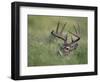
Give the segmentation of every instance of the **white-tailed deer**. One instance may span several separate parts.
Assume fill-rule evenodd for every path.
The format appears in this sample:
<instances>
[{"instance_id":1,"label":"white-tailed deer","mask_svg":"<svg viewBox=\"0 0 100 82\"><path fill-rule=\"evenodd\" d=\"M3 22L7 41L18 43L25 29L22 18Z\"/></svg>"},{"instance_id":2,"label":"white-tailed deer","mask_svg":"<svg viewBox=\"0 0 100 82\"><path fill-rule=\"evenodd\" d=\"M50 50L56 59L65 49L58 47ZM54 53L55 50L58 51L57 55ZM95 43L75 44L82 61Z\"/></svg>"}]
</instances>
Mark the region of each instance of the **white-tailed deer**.
<instances>
[{"instance_id":1,"label":"white-tailed deer","mask_svg":"<svg viewBox=\"0 0 100 82\"><path fill-rule=\"evenodd\" d=\"M71 52L77 48L78 46L78 42L80 39L80 28L78 23L77 26L79 28L76 29L75 25L73 25L75 32L75 33L68 31L71 35L74 35L72 36L71 37L71 42L68 42L67 38L68 40L68 36L67 32L64 36L63 32L65 27L67 23L65 23L62 27L61 31L59 31L59 27L60 23L59 21L57 25L56 31L52 30L51 34L55 37L59 38L59 39L63 40L63 44L61 45L59 51L57 51L61 54L60 55L64 54L62 55L67 55L71 53L69 52ZM75 38L73 40L73 36L77 38Z\"/></svg>"}]
</instances>

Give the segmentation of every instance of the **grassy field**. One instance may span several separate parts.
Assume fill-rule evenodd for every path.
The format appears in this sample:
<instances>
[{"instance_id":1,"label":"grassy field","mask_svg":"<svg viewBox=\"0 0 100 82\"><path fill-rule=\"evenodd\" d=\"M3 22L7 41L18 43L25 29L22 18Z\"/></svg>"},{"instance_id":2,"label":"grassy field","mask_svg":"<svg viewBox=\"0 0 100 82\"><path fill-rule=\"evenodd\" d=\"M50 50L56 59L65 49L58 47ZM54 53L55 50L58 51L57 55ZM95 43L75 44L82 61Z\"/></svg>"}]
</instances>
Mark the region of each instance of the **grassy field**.
<instances>
[{"instance_id":1,"label":"grassy field","mask_svg":"<svg viewBox=\"0 0 100 82\"><path fill-rule=\"evenodd\" d=\"M88 56L87 51L88 53L88 49L87 46L88 44L87 41L88 43L87 39L88 41L87 32L88 32L87 29L87 24L88 22L87 17L69 17L65 16L67 17L61 16L63 17L53 16L41 16L29 15L28 18L28 66L41 66L58 65L68 65L83 64L87 64L88 62L87 58ZM80 39L78 48L71 53L70 55L66 56L61 56L57 54L57 51L59 47L59 43L63 43L64 42L58 39L54 40L52 36L51 35L51 31L56 29L57 24L60 19L61 25L60 23L60 28L66 21L67 23L67 24L64 30L64 32L68 33L68 31L75 32L73 28L73 23L77 28L77 22L80 26L80 28L81 34L80 32L81 39ZM70 42L70 36L72 35L68 34L68 39Z\"/></svg>"}]
</instances>

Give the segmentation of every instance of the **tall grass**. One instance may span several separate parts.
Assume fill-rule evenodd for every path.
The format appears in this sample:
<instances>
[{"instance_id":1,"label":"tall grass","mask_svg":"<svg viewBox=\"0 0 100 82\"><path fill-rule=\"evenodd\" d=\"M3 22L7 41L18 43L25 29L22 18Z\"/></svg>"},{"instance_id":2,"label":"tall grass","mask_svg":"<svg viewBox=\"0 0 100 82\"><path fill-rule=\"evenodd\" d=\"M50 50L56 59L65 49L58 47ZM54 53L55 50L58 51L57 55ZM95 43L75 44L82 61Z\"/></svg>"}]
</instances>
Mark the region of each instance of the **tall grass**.
<instances>
[{"instance_id":1,"label":"tall grass","mask_svg":"<svg viewBox=\"0 0 100 82\"><path fill-rule=\"evenodd\" d=\"M63 17L53 16L37 16L35 15L31 16L32 15L28 16L28 66L39 66L56 65L69 65L82 64L86 64L88 63L87 56L88 56L87 51L88 53L87 46L87 39L88 41L87 32L87 17L67 17L67 16L65 17L61 16ZM70 31L75 32L73 28L73 24L77 26L77 23L80 24L81 33L80 36L81 34L81 39L80 39L78 48L71 53L67 56L60 56L57 52L59 48L59 44L61 44L64 42L58 39L54 39L54 37L50 35L52 34L50 32L53 30L55 30L58 22L59 19L61 23L60 26L61 27L66 21L67 23L67 24L64 31L65 33L69 33L67 32ZM70 36L72 35L68 34L69 37L68 38L70 42Z\"/></svg>"}]
</instances>

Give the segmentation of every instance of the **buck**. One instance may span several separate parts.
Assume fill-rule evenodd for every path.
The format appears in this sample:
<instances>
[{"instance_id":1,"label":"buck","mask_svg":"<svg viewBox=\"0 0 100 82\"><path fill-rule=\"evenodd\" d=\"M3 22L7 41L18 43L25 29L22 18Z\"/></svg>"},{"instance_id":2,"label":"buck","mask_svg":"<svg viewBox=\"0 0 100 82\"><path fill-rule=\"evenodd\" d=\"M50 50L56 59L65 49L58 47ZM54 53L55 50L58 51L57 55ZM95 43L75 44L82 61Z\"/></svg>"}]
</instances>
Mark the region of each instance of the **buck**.
<instances>
[{"instance_id":1,"label":"buck","mask_svg":"<svg viewBox=\"0 0 100 82\"><path fill-rule=\"evenodd\" d=\"M79 27L80 28L78 23L77 27L78 25L78 31L75 26L76 25L73 25L75 32L75 33L68 31L71 35L74 35L72 36L71 37L71 42L68 42L68 34L66 33L65 35L63 32L65 27L67 23L65 23L62 27L61 31L59 31L59 27L60 23L59 21L56 28L56 31L52 30L51 33L54 37L58 37L57 38L62 40L63 42L63 43L60 47L58 51L60 55L67 55L71 53L69 52L71 52L77 48L78 47L78 43L80 39L80 31ZM73 37L77 37L75 38L73 40Z\"/></svg>"}]
</instances>

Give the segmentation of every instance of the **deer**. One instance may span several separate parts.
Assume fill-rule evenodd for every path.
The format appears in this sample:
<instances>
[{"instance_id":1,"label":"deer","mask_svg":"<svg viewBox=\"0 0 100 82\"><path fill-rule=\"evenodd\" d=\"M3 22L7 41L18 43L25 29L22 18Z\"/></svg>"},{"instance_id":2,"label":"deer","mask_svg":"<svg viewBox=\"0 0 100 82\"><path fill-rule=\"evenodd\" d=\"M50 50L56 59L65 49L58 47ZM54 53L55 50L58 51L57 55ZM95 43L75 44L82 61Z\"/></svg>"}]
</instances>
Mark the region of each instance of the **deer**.
<instances>
[{"instance_id":1,"label":"deer","mask_svg":"<svg viewBox=\"0 0 100 82\"><path fill-rule=\"evenodd\" d=\"M79 24L77 25L78 27L76 28L75 25L72 26L74 27L75 33L68 31L71 34L71 42L68 42L68 34L67 33L64 34L63 31L64 31L64 29L67 23L64 23L64 24L59 32L59 29L60 27L59 26L60 25L60 22L58 20L57 27L56 27L56 31L53 30L51 31L51 35L53 35L55 37L62 40L63 41L63 44L60 47L58 51L60 55L63 55L66 56L66 55L69 55L71 51L72 52L73 50L77 49L78 46L78 43L80 39L80 29L79 29L80 27ZM77 37L73 39L73 37ZM78 29L77 29L78 28Z\"/></svg>"}]
</instances>

